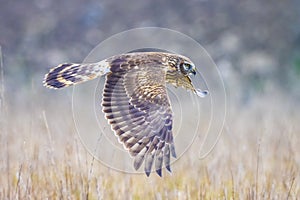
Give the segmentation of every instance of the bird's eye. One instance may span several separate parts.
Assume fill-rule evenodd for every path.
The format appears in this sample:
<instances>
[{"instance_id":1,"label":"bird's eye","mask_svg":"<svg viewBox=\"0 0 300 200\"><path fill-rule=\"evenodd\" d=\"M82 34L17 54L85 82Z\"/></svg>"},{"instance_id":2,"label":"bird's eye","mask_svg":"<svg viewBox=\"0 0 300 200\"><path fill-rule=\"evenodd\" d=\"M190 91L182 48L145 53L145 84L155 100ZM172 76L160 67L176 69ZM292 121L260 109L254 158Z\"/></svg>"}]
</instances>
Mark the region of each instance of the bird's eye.
<instances>
[{"instance_id":1,"label":"bird's eye","mask_svg":"<svg viewBox=\"0 0 300 200\"><path fill-rule=\"evenodd\" d=\"M193 65L188 63L182 63L180 67L182 69L180 69L183 74L187 75L194 74L195 76L196 72Z\"/></svg>"},{"instance_id":2,"label":"bird's eye","mask_svg":"<svg viewBox=\"0 0 300 200\"><path fill-rule=\"evenodd\" d=\"M183 67L185 71L190 71L192 69L192 65L188 63L183 63Z\"/></svg>"}]
</instances>

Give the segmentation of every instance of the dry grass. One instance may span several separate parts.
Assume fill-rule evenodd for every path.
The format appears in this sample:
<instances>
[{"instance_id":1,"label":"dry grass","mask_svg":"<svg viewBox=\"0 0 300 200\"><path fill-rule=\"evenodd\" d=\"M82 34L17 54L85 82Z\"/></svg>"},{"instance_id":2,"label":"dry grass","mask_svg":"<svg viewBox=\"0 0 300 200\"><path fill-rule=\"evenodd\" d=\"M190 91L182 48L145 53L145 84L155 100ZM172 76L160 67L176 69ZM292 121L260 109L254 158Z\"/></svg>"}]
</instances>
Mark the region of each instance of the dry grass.
<instances>
[{"instance_id":1,"label":"dry grass","mask_svg":"<svg viewBox=\"0 0 300 200\"><path fill-rule=\"evenodd\" d=\"M300 157L299 153L300 139L299 113L295 101L278 98L259 97L257 100L253 99L251 104L229 109L229 113L226 128L217 146L209 156L202 160L197 159L198 146L194 144L184 155L183 157L173 164L173 175L165 173L163 179L154 174L148 178L143 174L129 174L118 172L104 166L92 158L83 147L76 133L71 115L70 92L60 92L43 95L34 86L23 101L15 100L7 101L1 109L1 128L0 143L1 147L0 156L0 199L161 199L300 199L300 181L299 175ZM13 99L8 95L7 99Z\"/></svg>"},{"instance_id":2,"label":"dry grass","mask_svg":"<svg viewBox=\"0 0 300 200\"><path fill-rule=\"evenodd\" d=\"M96 161L92 162L92 158L86 151L76 135L71 118L67 118L67 113L58 115L59 111L54 112L35 109L31 114L24 112L31 107L19 112L7 114L5 132L1 134L1 155L0 199L152 199L297 199L300 195L299 172L299 148L300 143L299 134L298 118L291 113L279 113L275 111L271 114L259 115L260 105L239 112L239 116L234 117L227 123L228 127L215 149L205 160L198 160L194 154L198 147L193 146L186 154L173 165L173 175L166 174L164 178L160 178L153 173L148 179L145 175L136 175L121 173L105 167Z\"/></svg>"}]
</instances>

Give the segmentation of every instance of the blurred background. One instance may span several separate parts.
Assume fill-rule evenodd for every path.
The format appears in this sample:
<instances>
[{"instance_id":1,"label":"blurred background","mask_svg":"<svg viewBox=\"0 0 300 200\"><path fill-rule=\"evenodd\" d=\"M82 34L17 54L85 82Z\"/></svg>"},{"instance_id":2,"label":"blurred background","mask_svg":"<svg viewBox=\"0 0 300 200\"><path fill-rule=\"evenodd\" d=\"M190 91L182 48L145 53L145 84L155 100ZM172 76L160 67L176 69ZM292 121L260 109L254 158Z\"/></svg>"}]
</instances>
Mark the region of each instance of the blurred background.
<instances>
[{"instance_id":1,"label":"blurred background","mask_svg":"<svg viewBox=\"0 0 300 200\"><path fill-rule=\"evenodd\" d=\"M299 195L299 177L293 179L293 174L299 174L300 161L298 148L300 144L299 138L300 82L300 0L272 1L250 0L222 0L210 1L206 0L130 1L99 1L93 0L53 1L49 0L11 1L0 0L0 41L3 62L1 82L1 144L5 149L0 169L8 172L8 177L5 181L14 188L20 181L14 182L14 176L22 166L31 162L36 154L41 155L57 150L54 157L58 161L73 148L73 143L68 140L72 145L67 146L65 136L66 132L73 134L75 129L71 116L71 103L72 89L56 92L45 90L42 85L42 81L49 68L65 62L81 62L97 44L114 34L134 28L151 26L169 28L183 33L191 37L203 45L218 66L224 80L227 96L227 128L210 159L204 162L209 169L219 169L227 159L231 162L226 164L232 170L241 170L237 180L243 180L248 169L255 174L258 146L262 155L259 159L265 160L260 172L268 172L265 181L279 171L292 173L286 175L287 192L291 186L292 195ZM3 197L11 195L16 191L5 187L1 189ZM287 168L276 165L288 160ZM242 162L247 154L250 161ZM28 154L22 155L25 150Z\"/></svg>"},{"instance_id":2,"label":"blurred background","mask_svg":"<svg viewBox=\"0 0 300 200\"><path fill-rule=\"evenodd\" d=\"M87 1L76 0L71 3L67 1L55 2L48 0L38 1L1 1L0 24L0 42L3 54L5 67L5 80L7 91L23 91L31 87L32 82L43 80L41 76L48 68L62 62L79 62L100 42L112 35L133 28L148 26L155 26L173 29L188 35L196 40L206 48L222 72L230 91L234 86L234 94L241 94L240 99L245 103L251 94L268 90L288 90L288 96L299 97L300 49L300 1L292 0L271 2L254 0L237 1L233 0L225 1L217 1L193 0L184 2L178 1L154 1L150 2L144 1L137 2L131 1L116 2L112 1Z\"/></svg>"}]
</instances>

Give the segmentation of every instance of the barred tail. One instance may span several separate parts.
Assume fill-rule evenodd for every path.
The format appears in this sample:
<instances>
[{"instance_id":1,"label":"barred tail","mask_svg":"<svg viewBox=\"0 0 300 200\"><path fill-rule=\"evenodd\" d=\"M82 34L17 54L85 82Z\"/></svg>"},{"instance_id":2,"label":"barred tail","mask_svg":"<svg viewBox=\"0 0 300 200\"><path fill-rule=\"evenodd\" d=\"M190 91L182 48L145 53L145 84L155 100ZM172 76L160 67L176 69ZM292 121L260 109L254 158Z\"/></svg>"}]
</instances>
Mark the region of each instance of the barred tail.
<instances>
[{"instance_id":1,"label":"barred tail","mask_svg":"<svg viewBox=\"0 0 300 200\"><path fill-rule=\"evenodd\" d=\"M58 65L58 66L51 69L48 74L45 75L44 82L44 86L50 88L55 89L62 88L66 87L93 79L103 75L109 72L110 71L109 67L109 63L105 60L104 60L97 63L85 64L64 64Z\"/></svg>"}]
</instances>

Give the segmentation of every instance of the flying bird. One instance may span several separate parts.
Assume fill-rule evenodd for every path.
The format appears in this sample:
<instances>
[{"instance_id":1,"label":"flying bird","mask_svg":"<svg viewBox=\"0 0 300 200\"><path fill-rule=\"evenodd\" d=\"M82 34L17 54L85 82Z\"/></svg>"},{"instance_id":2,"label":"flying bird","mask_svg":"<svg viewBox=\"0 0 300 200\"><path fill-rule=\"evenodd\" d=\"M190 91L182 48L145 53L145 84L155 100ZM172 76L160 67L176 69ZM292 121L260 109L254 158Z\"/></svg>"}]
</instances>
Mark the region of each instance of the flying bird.
<instances>
[{"instance_id":1,"label":"flying bird","mask_svg":"<svg viewBox=\"0 0 300 200\"><path fill-rule=\"evenodd\" d=\"M171 156L176 158L176 154L172 132L173 122L173 115L171 106L166 87L167 83L177 87L182 87L193 92L199 96L204 96L209 92L195 88L190 77L196 75L196 68L193 62L188 58L184 56L176 54L163 52L135 52L112 56L99 62L94 63L72 64L66 63L53 68L45 75L44 82L44 86L55 89L63 88L97 78L101 76L106 76L105 85L103 91L102 105L105 116L112 129L123 145L134 159L134 167L137 171L144 162L144 171L148 177L151 173L153 166L159 176L162 176L162 171L163 163L167 170L171 172L170 162Z\"/></svg>"}]
</instances>

